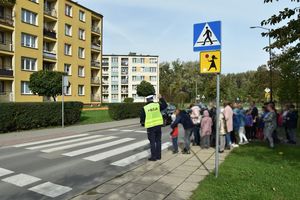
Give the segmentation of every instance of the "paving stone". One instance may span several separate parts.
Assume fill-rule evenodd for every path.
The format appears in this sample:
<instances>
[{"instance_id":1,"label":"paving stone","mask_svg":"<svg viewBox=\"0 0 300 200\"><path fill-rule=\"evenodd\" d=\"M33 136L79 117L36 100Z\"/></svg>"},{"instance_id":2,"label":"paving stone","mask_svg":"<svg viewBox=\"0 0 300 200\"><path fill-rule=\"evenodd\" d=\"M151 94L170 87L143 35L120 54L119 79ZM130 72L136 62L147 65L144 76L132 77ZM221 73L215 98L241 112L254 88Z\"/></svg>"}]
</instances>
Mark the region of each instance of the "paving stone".
<instances>
[{"instance_id":1,"label":"paving stone","mask_svg":"<svg viewBox=\"0 0 300 200\"><path fill-rule=\"evenodd\" d=\"M199 167L197 166L198 167L194 166L181 165L181 167L180 165L177 169L176 167L176 170L180 170L184 171L193 172Z\"/></svg>"},{"instance_id":2,"label":"paving stone","mask_svg":"<svg viewBox=\"0 0 300 200\"><path fill-rule=\"evenodd\" d=\"M204 179L206 177L204 176L196 175L192 175L186 179L186 182L198 183Z\"/></svg>"},{"instance_id":3,"label":"paving stone","mask_svg":"<svg viewBox=\"0 0 300 200\"><path fill-rule=\"evenodd\" d=\"M162 194L166 194L166 195L172 192L172 191L178 186L169 184L158 182L153 183L150 187L149 187L145 190L149 191Z\"/></svg>"},{"instance_id":4,"label":"paving stone","mask_svg":"<svg viewBox=\"0 0 300 200\"><path fill-rule=\"evenodd\" d=\"M188 160L188 161L184 163L184 166L189 166L200 167L202 165L200 161L197 160L197 161Z\"/></svg>"},{"instance_id":5,"label":"paving stone","mask_svg":"<svg viewBox=\"0 0 300 200\"><path fill-rule=\"evenodd\" d=\"M124 175L123 176L116 178L115 178L110 181L106 183L110 184L119 185L123 185L129 182L135 178L136 177L133 177L129 175L130 176Z\"/></svg>"},{"instance_id":6,"label":"paving stone","mask_svg":"<svg viewBox=\"0 0 300 200\"><path fill-rule=\"evenodd\" d=\"M116 190L117 193L128 193L137 194L139 193L148 187L148 185L139 184L135 183L127 183L127 184L121 187Z\"/></svg>"},{"instance_id":7,"label":"paving stone","mask_svg":"<svg viewBox=\"0 0 300 200\"><path fill-rule=\"evenodd\" d=\"M134 200L161 200L165 198L167 196L163 194L160 194L148 191L143 191L143 192L131 199Z\"/></svg>"},{"instance_id":8,"label":"paving stone","mask_svg":"<svg viewBox=\"0 0 300 200\"><path fill-rule=\"evenodd\" d=\"M103 194L94 194L92 195L80 195L76 197L71 199L72 200L97 200L105 195Z\"/></svg>"},{"instance_id":9,"label":"paving stone","mask_svg":"<svg viewBox=\"0 0 300 200\"><path fill-rule=\"evenodd\" d=\"M119 187L119 185L114 184L110 184L106 183L96 188L95 191L98 193L106 194L111 192Z\"/></svg>"},{"instance_id":10,"label":"paving stone","mask_svg":"<svg viewBox=\"0 0 300 200\"><path fill-rule=\"evenodd\" d=\"M176 190L170 194L165 200L185 200L189 199L192 195L194 193L190 192L183 191L177 190Z\"/></svg>"},{"instance_id":11,"label":"paving stone","mask_svg":"<svg viewBox=\"0 0 300 200\"><path fill-rule=\"evenodd\" d=\"M115 192L110 194L109 194L99 199L100 200L128 200L134 197L135 195L135 194L120 192Z\"/></svg>"},{"instance_id":12,"label":"paving stone","mask_svg":"<svg viewBox=\"0 0 300 200\"><path fill-rule=\"evenodd\" d=\"M186 182L182 183L177 189L178 190L189 192L191 192L195 190L198 186L198 183Z\"/></svg>"},{"instance_id":13,"label":"paving stone","mask_svg":"<svg viewBox=\"0 0 300 200\"><path fill-rule=\"evenodd\" d=\"M205 176L209 174L209 171L205 170L207 169L201 168L197 170L192 174L194 175Z\"/></svg>"},{"instance_id":14,"label":"paving stone","mask_svg":"<svg viewBox=\"0 0 300 200\"><path fill-rule=\"evenodd\" d=\"M158 180L158 182L160 182L166 184L177 186L181 184L186 178L184 177L179 177L168 175L167 175L163 177Z\"/></svg>"},{"instance_id":15,"label":"paving stone","mask_svg":"<svg viewBox=\"0 0 300 200\"><path fill-rule=\"evenodd\" d=\"M146 175L139 177L131 181L131 182L139 184L148 185L148 186L152 184L158 180L161 176L157 176L153 175L154 176L149 175L145 176Z\"/></svg>"}]
</instances>

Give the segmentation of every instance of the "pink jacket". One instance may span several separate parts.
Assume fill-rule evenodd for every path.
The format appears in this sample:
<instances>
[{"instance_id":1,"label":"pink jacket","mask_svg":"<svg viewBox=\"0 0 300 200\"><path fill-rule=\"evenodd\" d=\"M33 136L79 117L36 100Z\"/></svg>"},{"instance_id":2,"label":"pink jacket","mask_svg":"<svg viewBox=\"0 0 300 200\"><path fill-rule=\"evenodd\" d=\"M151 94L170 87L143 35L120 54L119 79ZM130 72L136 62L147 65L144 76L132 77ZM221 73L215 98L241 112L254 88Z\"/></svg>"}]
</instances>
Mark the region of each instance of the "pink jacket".
<instances>
[{"instance_id":1,"label":"pink jacket","mask_svg":"<svg viewBox=\"0 0 300 200\"><path fill-rule=\"evenodd\" d=\"M233 111L231 107L227 105L224 110L224 114L226 122L226 126L227 130L228 133L232 131L233 131Z\"/></svg>"},{"instance_id":2,"label":"pink jacket","mask_svg":"<svg viewBox=\"0 0 300 200\"><path fill-rule=\"evenodd\" d=\"M204 115L201 122L201 137L209 135L211 135L212 131L212 125L213 125L211 117L209 117L209 114L207 110L205 110L204 113Z\"/></svg>"}]
</instances>

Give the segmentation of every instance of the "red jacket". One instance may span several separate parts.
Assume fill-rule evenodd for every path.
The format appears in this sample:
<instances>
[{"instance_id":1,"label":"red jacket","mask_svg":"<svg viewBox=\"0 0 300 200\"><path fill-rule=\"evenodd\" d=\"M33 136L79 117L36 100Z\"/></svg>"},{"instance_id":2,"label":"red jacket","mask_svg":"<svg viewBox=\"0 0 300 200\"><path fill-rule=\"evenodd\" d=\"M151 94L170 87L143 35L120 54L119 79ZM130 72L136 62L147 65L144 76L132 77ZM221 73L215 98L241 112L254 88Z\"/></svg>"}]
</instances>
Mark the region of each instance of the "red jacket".
<instances>
[{"instance_id":1,"label":"red jacket","mask_svg":"<svg viewBox=\"0 0 300 200\"><path fill-rule=\"evenodd\" d=\"M178 127L178 126L174 128L172 132L172 138L174 138L178 137L179 132Z\"/></svg>"}]
</instances>

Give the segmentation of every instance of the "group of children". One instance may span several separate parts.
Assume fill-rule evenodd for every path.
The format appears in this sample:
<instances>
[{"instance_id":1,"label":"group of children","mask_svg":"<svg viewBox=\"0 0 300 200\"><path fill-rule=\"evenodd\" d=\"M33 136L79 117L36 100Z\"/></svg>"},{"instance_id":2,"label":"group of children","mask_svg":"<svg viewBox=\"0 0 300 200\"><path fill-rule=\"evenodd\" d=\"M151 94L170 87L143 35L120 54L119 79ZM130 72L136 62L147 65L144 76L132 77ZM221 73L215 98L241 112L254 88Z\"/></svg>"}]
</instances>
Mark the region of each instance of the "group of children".
<instances>
[{"instance_id":1,"label":"group of children","mask_svg":"<svg viewBox=\"0 0 300 200\"><path fill-rule=\"evenodd\" d=\"M248 110L243 109L242 104L236 103L232 104L230 103L224 104L224 109L221 109L220 115L217 121L217 118L213 108L209 112L207 109L201 110L199 106L191 105L189 111L177 109L172 116L173 123L171 125L172 130L170 134L172 139L173 147L173 153L178 153L178 134L179 136L178 123L182 124L184 129L184 148L182 153L186 154L190 154L190 144L192 139L194 145L198 145L202 148L209 148L213 144L212 139L215 135L216 122L218 121L219 125L220 135L220 147L219 151L220 153L224 152L225 148L231 148L246 144L253 139L268 140L271 148L273 148L276 141L275 135L280 119L282 118L286 133L289 143L295 144L296 140L295 131L297 127L297 119L298 115L295 111L295 106L291 105L289 107L282 115L277 116L275 106L270 103L263 107L261 116L258 111L253 101Z\"/></svg>"}]
</instances>

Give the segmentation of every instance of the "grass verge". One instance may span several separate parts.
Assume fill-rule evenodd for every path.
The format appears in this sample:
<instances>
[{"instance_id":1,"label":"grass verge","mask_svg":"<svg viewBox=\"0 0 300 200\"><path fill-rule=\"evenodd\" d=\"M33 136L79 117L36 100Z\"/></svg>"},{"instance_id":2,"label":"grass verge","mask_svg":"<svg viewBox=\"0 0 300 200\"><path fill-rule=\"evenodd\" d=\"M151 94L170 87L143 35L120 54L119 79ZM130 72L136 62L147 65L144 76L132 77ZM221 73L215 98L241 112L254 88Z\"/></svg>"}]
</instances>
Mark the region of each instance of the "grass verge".
<instances>
[{"instance_id":1,"label":"grass verge","mask_svg":"<svg viewBox=\"0 0 300 200\"><path fill-rule=\"evenodd\" d=\"M83 125L85 124L89 124L100 123L113 121L113 119L109 116L108 111L109 110L94 110L90 111L82 111L81 115L80 122L79 124Z\"/></svg>"},{"instance_id":2,"label":"grass verge","mask_svg":"<svg viewBox=\"0 0 300 200\"><path fill-rule=\"evenodd\" d=\"M278 146L273 150L268 148L265 144L259 143L254 143L234 150L227 158L220 167L219 176L217 180L212 173L202 181L192 197L191 200L208 200L241 199L254 200L258 199L267 200L290 200L299 199L300 193L300 150L299 146L282 145Z\"/></svg>"}]
</instances>

